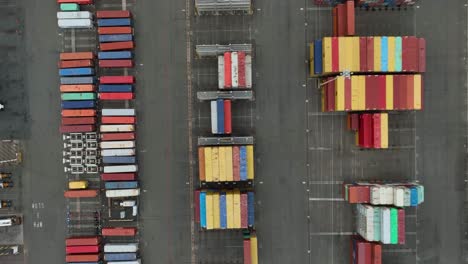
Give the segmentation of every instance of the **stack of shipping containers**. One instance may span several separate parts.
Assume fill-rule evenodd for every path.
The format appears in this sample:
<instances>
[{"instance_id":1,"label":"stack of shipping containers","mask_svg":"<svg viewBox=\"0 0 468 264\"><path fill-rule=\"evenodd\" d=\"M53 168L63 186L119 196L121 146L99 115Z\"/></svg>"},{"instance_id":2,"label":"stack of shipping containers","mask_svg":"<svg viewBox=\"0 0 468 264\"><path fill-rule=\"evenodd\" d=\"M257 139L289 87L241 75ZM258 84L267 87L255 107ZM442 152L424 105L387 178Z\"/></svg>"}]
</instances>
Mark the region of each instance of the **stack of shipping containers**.
<instances>
[{"instance_id":1,"label":"stack of shipping containers","mask_svg":"<svg viewBox=\"0 0 468 264\"><path fill-rule=\"evenodd\" d=\"M98 263L101 259L102 248L101 245L101 237L97 236L91 237L73 237L67 238L65 242L66 246L66 263Z\"/></svg>"}]
</instances>

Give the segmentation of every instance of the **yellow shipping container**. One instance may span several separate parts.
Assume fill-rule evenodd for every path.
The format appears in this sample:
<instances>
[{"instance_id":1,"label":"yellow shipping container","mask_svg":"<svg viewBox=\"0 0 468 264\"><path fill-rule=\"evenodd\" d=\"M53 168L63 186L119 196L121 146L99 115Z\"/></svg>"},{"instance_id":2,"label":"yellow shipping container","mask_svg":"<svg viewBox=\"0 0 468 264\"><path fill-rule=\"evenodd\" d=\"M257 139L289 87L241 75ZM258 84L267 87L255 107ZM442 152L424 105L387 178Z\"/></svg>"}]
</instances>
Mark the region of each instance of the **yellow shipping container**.
<instances>
[{"instance_id":1,"label":"yellow shipping container","mask_svg":"<svg viewBox=\"0 0 468 264\"><path fill-rule=\"evenodd\" d=\"M310 68L310 75L311 77L314 76L314 43L311 43L309 44L310 50L309 64Z\"/></svg>"},{"instance_id":2,"label":"yellow shipping container","mask_svg":"<svg viewBox=\"0 0 468 264\"><path fill-rule=\"evenodd\" d=\"M386 75L386 109L389 110L393 110L393 86L394 82L393 75Z\"/></svg>"},{"instance_id":3,"label":"yellow shipping container","mask_svg":"<svg viewBox=\"0 0 468 264\"><path fill-rule=\"evenodd\" d=\"M344 51L345 65L344 70L352 71L353 59L353 53L355 52L353 49L353 38L351 37L344 37L345 46Z\"/></svg>"},{"instance_id":4,"label":"yellow shipping container","mask_svg":"<svg viewBox=\"0 0 468 264\"><path fill-rule=\"evenodd\" d=\"M232 146L228 146L230 147L226 147L226 168L226 181L233 181L233 165Z\"/></svg>"},{"instance_id":5,"label":"yellow shipping container","mask_svg":"<svg viewBox=\"0 0 468 264\"><path fill-rule=\"evenodd\" d=\"M212 178L214 182L218 182L219 180L219 147L212 147L212 163L213 173Z\"/></svg>"},{"instance_id":6,"label":"yellow shipping container","mask_svg":"<svg viewBox=\"0 0 468 264\"><path fill-rule=\"evenodd\" d=\"M206 221L207 229L210 230L214 228L214 224L213 203L213 194L211 193L207 193L206 196Z\"/></svg>"},{"instance_id":7,"label":"yellow shipping container","mask_svg":"<svg viewBox=\"0 0 468 264\"><path fill-rule=\"evenodd\" d=\"M414 74L414 109L418 110L422 109L422 81L421 76L420 74L416 74L415 76Z\"/></svg>"},{"instance_id":8,"label":"yellow shipping container","mask_svg":"<svg viewBox=\"0 0 468 264\"><path fill-rule=\"evenodd\" d=\"M234 203L233 210L234 224L234 228L241 228L241 210L240 199L241 195L239 190L235 190L233 196L233 205Z\"/></svg>"},{"instance_id":9,"label":"yellow shipping container","mask_svg":"<svg viewBox=\"0 0 468 264\"><path fill-rule=\"evenodd\" d=\"M251 250L251 264L258 264L258 243L257 238L255 234L252 234L250 238Z\"/></svg>"},{"instance_id":10,"label":"yellow shipping container","mask_svg":"<svg viewBox=\"0 0 468 264\"><path fill-rule=\"evenodd\" d=\"M323 40L322 49L323 47L323 72L326 73L330 73L332 70L332 58L331 41L331 37L324 37Z\"/></svg>"},{"instance_id":11,"label":"yellow shipping container","mask_svg":"<svg viewBox=\"0 0 468 264\"><path fill-rule=\"evenodd\" d=\"M204 147L205 161L205 178L206 182L212 182L213 180L213 175L212 156L212 148L210 147Z\"/></svg>"},{"instance_id":12,"label":"yellow shipping container","mask_svg":"<svg viewBox=\"0 0 468 264\"><path fill-rule=\"evenodd\" d=\"M227 191L226 194L226 204L227 222L227 229L231 229L234 228L234 217L233 213L234 209L234 203L233 192L231 191Z\"/></svg>"},{"instance_id":13,"label":"yellow shipping container","mask_svg":"<svg viewBox=\"0 0 468 264\"><path fill-rule=\"evenodd\" d=\"M351 76L351 110L359 110L359 82L357 76L353 76L355 75Z\"/></svg>"},{"instance_id":14,"label":"yellow shipping container","mask_svg":"<svg viewBox=\"0 0 468 264\"><path fill-rule=\"evenodd\" d=\"M388 37L388 71L390 72L394 72L395 70L395 37Z\"/></svg>"},{"instance_id":15,"label":"yellow shipping container","mask_svg":"<svg viewBox=\"0 0 468 264\"><path fill-rule=\"evenodd\" d=\"M346 78L342 76L338 76L336 80L336 95L335 99L336 101L335 110L338 111L344 111L344 98L345 100L344 92L345 94L344 87L344 78Z\"/></svg>"},{"instance_id":16,"label":"yellow shipping container","mask_svg":"<svg viewBox=\"0 0 468 264\"><path fill-rule=\"evenodd\" d=\"M359 93L358 91L359 97L359 109L357 110L365 110L366 102L366 96L365 98L366 93L365 80L365 76L359 75L361 76L357 76L358 80L358 87Z\"/></svg>"},{"instance_id":17,"label":"yellow shipping container","mask_svg":"<svg viewBox=\"0 0 468 264\"><path fill-rule=\"evenodd\" d=\"M82 181L70 181L68 185L69 185L69 189L86 189L88 186L88 181L84 180Z\"/></svg>"},{"instance_id":18,"label":"yellow shipping container","mask_svg":"<svg viewBox=\"0 0 468 264\"><path fill-rule=\"evenodd\" d=\"M213 228L216 229L220 229L220 197L219 193L213 193Z\"/></svg>"},{"instance_id":19,"label":"yellow shipping container","mask_svg":"<svg viewBox=\"0 0 468 264\"><path fill-rule=\"evenodd\" d=\"M388 148L388 114L386 113L382 113L381 116L381 147L384 148Z\"/></svg>"},{"instance_id":20,"label":"yellow shipping container","mask_svg":"<svg viewBox=\"0 0 468 264\"><path fill-rule=\"evenodd\" d=\"M381 37L374 37L374 71L377 72L381 71L382 70L381 65Z\"/></svg>"},{"instance_id":21,"label":"yellow shipping container","mask_svg":"<svg viewBox=\"0 0 468 264\"><path fill-rule=\"evenodd\" d=\"M359 37L352 37L353 46L352 51L353 56L352 61L352 65L351 70L355 72L359 72L360 70L360 44Z\"/></svg>"},{"instance_id":22,"label":"yellow shipping container","mask_svg":"<svg viewBox=\"0 0 468 264\"><path fill-rule=\"evenodd\" d=\"M325 89L321 89L320 92L321 90L321 111L324 112L325 112Z\"/></svg>"},{"instance_id":23,"label":"yellow shipping container","mask_svg":"<svg viewBox=\"0 0 468 264\"><path fill-rule=\"evenodd\" d=\"M219 147L219 181L224 182L226 181L226 147Z\"/></svg>"},{"instance_id":24,"label":"yellow shipping container","mask_svg":"<svg viewBox=\"0 0 468 264\"><path fill-rule=\"evenodd\" d=\"M345 42L346 37L338 37L338 55L339 67L338 69L340 72L345 70L346 68L346 60L345 56L346 52L345 53L346 45L346 40Z\"/></svg>"},{"instance_id":25,"label":"yellow shipping container","mask_svg":"<svg viewBox=\"0 0 468 264\"><path fill-rule=\"evenodd\" d=\"M252 180L254 179L254 156L253 145L248 145L246 146L247 156L247 179Z\"/></svg>"}]
</instances>

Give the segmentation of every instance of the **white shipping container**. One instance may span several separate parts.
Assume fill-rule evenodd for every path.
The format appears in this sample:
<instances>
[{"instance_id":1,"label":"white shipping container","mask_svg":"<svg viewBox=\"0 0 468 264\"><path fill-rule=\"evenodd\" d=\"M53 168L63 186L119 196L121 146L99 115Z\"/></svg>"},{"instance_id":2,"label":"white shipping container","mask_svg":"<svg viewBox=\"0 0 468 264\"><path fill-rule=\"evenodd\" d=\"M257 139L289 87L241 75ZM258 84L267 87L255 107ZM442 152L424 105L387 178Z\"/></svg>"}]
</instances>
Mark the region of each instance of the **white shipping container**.
<instances>
[{"instance_id":1,"label":"white shipping container","mask_svg":"<svg viewBox=\"0 0 468 264\"><path fill-rule=\"evenodd\" d=\"M246 55L245 60L245 68L246 88L252 88L252 60L251 55Z\"/></svg>"},{"instance_id":2,"label":"white shipping container","mask_svg":"<svg viewBox=\"0 0 468 264\"><path fill-rule=\"evenodd\" d=\"M211 101L211 125L213 135L218 133L217 124L218 126L217 113L217 102L215 101Z\"/></svg>"},{"instance_id":3,"label":"white shipping container","mask_svg":"<svg viewBox=\"0 0 468 264\"><path fill-rule=\"evenodd\" d=\"M93 27L92 20L90 19L59 19L58 22L58 27L64 29L82 29L80 28L86 29L91 28Z\"/></svg>"},{"instance_id":4,"label":"white shipping container","mask_svg":"<svg viewBox=\"0 0 468 264\"><path fill-rule=\"evenodd\" d=\"M424 202L424 186L420 185L417 186L418 194L418 202L420 205L420 203Z\"/></svg>"},{"instance_id":5,"label":"white shipping container","mask_svg":"<svg viewBox=\"0 0 468 264\"><path fill-rule=\"evenodd\" d=\"M218 56L218 88L220 89L224 89L224 56Z\"/></svg>"},{"instance_id":6,"label":"white shipping container","mask_svg":"<svg viewBox=\"0 0 468 264\"><path fill-rule=\"evenodd\" d=\"M393 192L394 188L391 186L385 186L384 188L383 186L384 191L384 195L381 200L381 204L390 205L392 205L394 200L394 196Z\"/></svg>"},{"instance_id":7,"label":"white shipping container","mask_svg":"<svg viewBox=\"0 0 468 264\"><path fill-rule=\"evenodd\" d=\"M100 132L131 132L135 131L135 126L133 125L100 125Z\"/></svg>"},{"instance_id":8,"label":"white shipping container","mask_svg":"<svg viewBox=\"0 0 468 264\"><path fill-rule=\"evenodd\" d=\"M101 156L134 156L135 154L135 149L133 148L129 149L105 149L101 151Z\"/></svg>"},{"instance_id":9,"label":"white shipping container","mask_svg":"<svg viewBox=\"0 0 468 264\"><path fill-rule=\"evenodd\" d=\"M101 141L100 144L101 149L119 149L134 148L135 146L135 141Z\"/></svg>"},{"instance_id":10,"label":"white shipping container","mask_svg":"<svg viewBox=\"0 0 468 264\"><path fill-rule=\"evenodd\" d=\"M102 116L135 116L135 109L102 109Z\"/></svg>"},{"instance_id":11,"label":"white shipping container","mask_svg":"<svg viewBox=\"0 0 468 264\"><path fill-rule=\"evenodd\" d=\"M107 253L133 253L138 251L138 243L124 243L126 244L120 243L108 243L104 245L104 252Z\"/></svg>"},{"instance_id":12,"label":"white shipping container","mask_svg":"<svg viewBox=\"0 0 468 264\"><path fill-rule=\"evenodd\" d=\"M57 19L91 19L92 17L92 16L91 12L87 11L79 11L75 12L57 12Z\"/></svg>"},{"instance_id":13,"label":"white shipping container","mask_svg":"<svg viewBox=\"0 0 468 264\"><path fill-rule=\"evenodd\" d=\"M238 53L236 52L232 52L231 55L231 68L232 82L232 86L233 88L237 88L239 87L238 76Z\"/></svg>"},{"instance_id":14,"label":"white shipping container","mask_svg":"<svg viewBox=\"0 0 468 264\"><path fill-rule=\"evenodd\" d=\"M390 208L381 208L382 213L381 216L381 242L385 244L389 244L391 241L391 233L390 235L391 229L391 221Z\"/></svg>"},{"instance_id":15,"label":"white shipping container","mask_svg":"<svg viewBox=\"0 0 468 264\"><path fill-rule=\"evenodd\" d=\"M138 168L136 165L118 165L114 166L104 166L103 170L105 174L106 173L120 173L133 172L137 172Z\"/></svg>"},{"instance_id":16,"label":"white shipping container","mask_svg":"<svg viewBox=\"0 0 468 264\"><path fill-rule=\"evenodd\" d=\"M128 197L139 196L140 194L140 189L119 189L117 190L106 190L106 197L110 198L121 197Z\"/></svg>"},{"instance_id":17,"label":"white shipping container","mask_svg":"<svg viewBox=\"0 0 468 264\"><path fill-rule=\"evenodd\" d=\"M404 206L406 207L411 206L411 190L409 188L405 188L404 191Z\"/></svg>"},{"instance_id":18,"label":"white shipping container","mask_svg":"<svg viewBox=\"0 0 468 264\"><path fill-rule=\"evenodd\" d=\"M131 261L112 261L106 263L108 264L141 264L141 260L139 259Z\"/></svg>"},{"instance_id":19,"label":"white shipping container","mask_svg":"<svg viewBox=\"0 0 468 264\"><path fill-rule=\"evenodd\" d=\"M403 207L404 205L404 197L405 187L396 187L394 190L394 200L393 204L398 207Z\"/></svg>"},{"instance_id":20,"label":"white shipping container","mask_svg":"<svg viewBox=\"0 0 468 264\"><path fill-rule=\"evenodd\" d=\"M378 205L380 204L380 186L376 185L371 187L370 188L370 196L371 204Z\"/></svg>"}]
</instances>

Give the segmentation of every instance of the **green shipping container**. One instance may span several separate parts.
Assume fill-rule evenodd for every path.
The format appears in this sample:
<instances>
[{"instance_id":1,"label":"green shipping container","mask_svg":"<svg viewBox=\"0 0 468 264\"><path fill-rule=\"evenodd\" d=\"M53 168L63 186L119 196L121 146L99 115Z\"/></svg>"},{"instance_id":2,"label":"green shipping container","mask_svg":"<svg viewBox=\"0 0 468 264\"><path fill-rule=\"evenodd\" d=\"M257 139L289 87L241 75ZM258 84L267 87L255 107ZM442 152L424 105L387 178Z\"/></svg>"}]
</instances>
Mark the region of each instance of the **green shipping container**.
<instances>
[{"instance_id":1,"label":"green shipping container","mask_svg":"<svg viewBox=\"0 0 468 264\"><path fill-rule=\"evenodd\" d=\"M395 208L391 208L390 214L391 218L390 227L391 225L391 231L390 235L391 244L398 244L398 210Z\"/></svg>"},{"instance_id":2,"label":"green shipping container","mask_svg":"<svg viewBox=\"0 0 468 264\"><path fill-rule=\"evenodd\" d=\"M96 99L96 94L94 93L62 93L61 96L62 100L68 101L75 100L92 100Z\"/></svg>"},{"instance_id":3,"label":"green shipping container","mask_svg":"<svg viewBox=\"0 0 468 264\"><path fill-rule=\"evenodd\" d=\"M60 4L60 10L63 11L79 11L80 9L78 4L74 3L64 3Z\"/></svg>"}]
</instances>

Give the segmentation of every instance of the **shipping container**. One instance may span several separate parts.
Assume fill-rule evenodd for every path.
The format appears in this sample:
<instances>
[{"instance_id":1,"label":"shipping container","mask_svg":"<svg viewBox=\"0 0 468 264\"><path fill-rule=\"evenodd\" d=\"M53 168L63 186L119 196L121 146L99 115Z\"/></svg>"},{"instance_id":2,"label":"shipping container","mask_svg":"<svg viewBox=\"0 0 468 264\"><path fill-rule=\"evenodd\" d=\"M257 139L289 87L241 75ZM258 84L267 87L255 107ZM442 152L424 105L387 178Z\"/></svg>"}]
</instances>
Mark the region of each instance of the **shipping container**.
<instances>
[{"instance_id":1,"label":"shipping container","mask_svg":"<svg viewBox=\"0 0 468 264\"><path fill-rule=\"evenodd\" d=\"M101 123L106 124L135 124L135 117L129 116L131 117L119 116L103 116L101 119Z\"/></svg>"},{"instance_id":2,"label":"shipping container","mask_svg":"<svg viewBox=\"0 0 468 264\"><path fill-rule=\"evenodd\" d=\"M96 110L92 109L85 109L81 110L62 110L61 113L62 117L91 117L96 116Z\"/></svg>"},{"instance_id":3,"label":"shipping container","mask_svg":"<svg viewBox=\"0 0 468 264\"><path fill-rule=\"evenodd\" d=\"M79 5L75 3L63 3L61 4L60 5L60 10L63 11L67 11L71 12L75 11L79 11L80 9Z\"/></svg>"},{"instance_id":4,"label":"shipping container","mask_svg":"<svg viewBox=\"0 0 468 264\"><path fill-rule=\"evenodd\" d=\"M96 12L96 17L99 18L129 18L131 14L130 15L130 11L126 10L102 10Z\"/></svg>"},{"instance_id":5,"label":"shipping container","mask_svg":"<svg viewBox=\"0 0 468 264\"><path fill-rule=\"evenodd\" d=\"M66 60L90 60L94 59L94 53L92 52L64 52L59 54L61 55L59 56L61 61Z\"/></svg>"},{"instance_id":6,"label":"shipping container","mask_svg":"<svg viewBox=\"0 0 468 264\"><path fill-rule=\"evenodd\" d=\"M77 11L73 12L57 12L57 19L91 19L92 17L92 16L91 12L87 11Z\"/></svg>"},{"instance_id":7,"label":"shipping container","mask_svg":"<svg viewBox=\"0 0 468 264\"><path fill-rule=\"evenodd\" d=\"M94 69L92 68L66 68L64 69L59 69L59 76L83 76L94 75Z\"/></svg>"},{"instance_id":8,"label":"shipping container","mask_svg":"<svg viewBox=\"0 0 468 264\"><path fill-rule=\"evenodd\" d=\"M194 209L194 213L195 223L200 223L200 192L199 190L195 190L194 193L194 205L193 203Z\"/></svg>"},{"instance_id":9,"label":"shipping container","mask_svg":"<svg viewBox=\"0 0 468 264\"><path fill-rule=\"evenodd\" d=\"M223 89L224 87L224 73L225 75L224 68L224 56L218 56L218 87L219 89Z\"/></svg>"},{"instance_id":10,"label":"shipping container","mask_svg":"<svg viewBox=\"0 0 468 264\"><path fill-rule=\"evenodd\" d=\"M136 146L135 141L102 141L104 142L100 142L100 148L103 149L118 149L133 148Z\"/></svg>"},{"instance_id":11,"label":"shipping container","mask_svg":"<svg viewBox=\"0 0 468 264\"><path fill-rule=\"evenodd\" d=\"M258 264L258 242L257 237L254 233L250 238L251 250L251 263L254 264Z\"/></svg>"},{"instance_id":12,"label":"shipping container","mask_svg":"<svg viewBox=\"0 0 468 264\"><path fill-rule=\"evenodd\" d=\"M78 68L89 67L93 67L94 65L93 60L92 60L86 59L88 60L73 60L63 61L59 61L58 66L58 67L62 69L67 68Z\"/></svg>"},{"instance_id":13,"label":"shipping container","mask_svg":"<svg viewBox=\"0 0 468 264\"><path fill-rule=\"evenodd\" d=\"M60 127L60 133L84 133L96 131L94 125L63 125L61 126Z\"/></svg>"},{"instance_id":14,"label":"shipping container","mask_svg":"<svg viewBox=\"0 0 468 264\"><path fill-rule=\"evenodd\" d=\"M61 95L61 99L64 101L69 101L82 100L80 101L87 100L95 100L96 98L96 94L94 93L62 93Z\"/></svg>"},{"instance_id":15,"label":"shipping container","mask_svg":"<svg viewBox=\"0 0 468 264\"><path fill-rule=\"evenodd\" d=\"M109 262L110 261L127 261L136 260L137 258L137 254L135 253L108 253L104 254L104 260Z\"/></svg>"},{"instance_id":16,"label":"shipping container","mask_svg":"<svg viewBox=\"0 0 468 264\"><path fill-rule=\"evenodd\" d=\"M96 118L94 117L64 117L60 120L63 122L61 122L63 126L66 125L80 125L95 124L96 122Z\"/></svg>"},{"instance_id":17,"label":"shipping container","mask_svg":"<svg viewBox=\"0 0 468 264\"><path fill-rule=\"evenodd\" d=\"M64 93L65 92L93 92L95 91L95 87L96 86L87 84L85 85L60 85L60 92Z\"/></svg>"},{"instance_id":18,"label":"shipping container","mask_svg":"<svg viewBox=\"0 0 468 264\"><path fill-rule=\"evenodd\" d=\"M100 260L100 254L79 254L75 255L66 255L66 262L96 262Z\"/></svg>"},{"instance_id":19,"label":"shipping container","mask_svg":"<svg viewBox=\"0 0 468 264\"><path fill-rule=\"evenodd\" d=\"M238 76L238 53L236 52L232 52L231 55L231 78L232 86L233 88L237 88L239 87Z\"/></svg>"},{"instance_id":20,"label":"shipping container","mask_svg":"<svg viewBox=\"0 0 468 264\"><path fill-rule=\"evenodd\" d=\"M117 189L115 190L106 190L106 192L105 193L107 198L127 197L129 197L140 196L140 189Z\"/></svg>"},{"instance_id":21,"label":"shipping container","mask_svg":"<svg viewBox=\"0 0 468 264\"><path fill-rule=\"evenodd\" d=\"M132 59L132 52L130 51L111 51L107 52L98 52L98 58L101 60L120 59Z\"/></svg>"},{"instance_id":22,"label":"shipping container","mask_svg":"<svg viewBox=\"0 0 468 264\"><path fill-rule=\"evenodd\" d=\"M93 27L93 23L91 19L58 19L58 27L62 29L89 29Z\"/></svg>"},{"instance_id":23,"label":"shipping container","mask_svg":"<svg viewBox=\"0 0 468 264\"><path fill-rule=\"evenodd\" d=\"M68 184L68 188L71 190L81 189L85 189L88 188L88 181L83 180L81 181L70 181Z\"/></svg>"},{"instance_id":24,"label":"shipping container","mask_svg":"<svg viewBox=\"0 0 468 264\"><path fill-rule=\"evenodd\" d=\"M136 162L136 158L133 156L106 156L102 157L102 162L105 164L135 164Z\"/></svg>"},{"instance_id":25,"label":"shipping container","mask_svg":"<svg viewBox=\"0 0 468 264\"><path fill-rule=\"evenodd\" d=\"M101 176L101 180L106 181L133 181L137 179L136 174L134 173L103 173L99 176Z\"/></svg>"},{"instance_id":26,"label":"shipping container","mask_svg":"<svg viewBox=\"0 0 468 264\"><path fill-rule=\"evenodd\" d=\"M116 34L133 34L133 32L132 27L98 27L98 33L99 35Z\"/></svg>"},{"instance_id":27,"label":"shipping container","mask_svg":"<svg viewBox=\"0 0 468 264\"><path fill-rule=\"evenodd\" d=\"M100 27L104 27L123 26L131 26L131 19L129 18L112 18L108 19L98 19L97 21L97 25Z\"/></svg>"},{"instance_id":28,"label":"shipping container","mask_svg":"<svg viewBox=\"0 0 468 264\"><path fill-rule=\"evenodd\" d=\"M131 132L135 131L135 126L133 125L100 125L100 132Z\"/></svg>"},{"instance_id":29,"label":"shipping container","mask_svg":"<svg viewBox=\"0 0 468 264\"><path fill-rule=\"evenodd\" d=\"M101 241L101 237L96 236L92 236L86 237L72 237L68 238L65 240L65 244L67 247L70 246L86 246L99 245Z\"/></svg>"},{"instance_id":30,"label":"shipping container","mask_svg":"<svg viewBox=\"0 0 468 264\"><path fill-rule=\"evenodd\" d=\"M99 35L99 41L100 43L111 42L118 42L133 41L133 35L131 34L106 34L104 35Z\"/></svg>"},{"instance_id":31,"label":"shipping container","mask_svg":"<svg viewBox=\"0 0 468 264\"><path fill-rule=\"evenodd\" d=\"M94 3L94 1L92 0L57 0L57 3L61 4L64 3L75 3L81 5L89 5Z\"/></svg>"},{"instance_id":32,"label":"shipping container","mask_svg":"<svg viewBox=\"0 0 468 264\"><path fill-rule=\"evenodd\" d=\"M102 100L130 100L134 99L134 93L99 93L99 99Z\"/></svg>"},{"instance_id":33,"label":"shipping container","mask_svg":"<svg viewBox=\"0 0 468 264\"><path fill-rule=\"evenodd\" d=\"M101 133L100 136L102 141L109 141L126 140L135 140L135 133L131 132L127 132L129 133Z\"/></svg>"},{"instance_id":34,"label":"shipping container","mask_svg":"<svg viewBox=\"0 0 468 264\"><path fill-rule=\"evenodd\" d=\"M133 92L133 87L132 85L122 84L124 85L118 84L116 85L99 85L99 92L124 92L129 93Z\"/></svg>"},{"instance_id":35,"label":"shipping container","mask_svg":"<svg viewBox=\"0 0 468 264\"><path fill-rule=\"evenodd\" d=\"M126 149L102 149L101 152L101 156L105 157L118 156L134 156L136 153L134 148L128 148Z\"/></svg>"},{"instance_id":36,"label":"shipping container","mask_svg":"<svg viewBox=\"0 0 468 264\"><path fill-rule=\"evenodd\" d=\"M251 261L251 244L250 240L243 240L243 258L244 264L249 264L253 263Z\"/></svg>"},{"instance_id":37,"label":"shipping container","mask_svg":"<svg viewBox=\"0 0 468 264\"><path fill-rule=\"evenodd\" d=\"M101 231L103 237L104 236L126 236L124 237L131 236L135 236L137 231L138 230L134 227L103 227ZM109 183L108 181L106 184Z\"/></svg>"},{"instance_id":38,"label":"shipping container","mask_svg":"<svg viewBox=\"0 0 468 264\"><path fill-rule=\"evenodd\" d=\"M66 246L66 254L74 254L91 253L99 253L99 246L95 245L88 245L84 246Z\"/></svg>"},{"instance_id":39,"label":"shipping container","mask_svg":"<svg viewBox=\"0 0 468 264\"><path fill-rule=\"evenodd\" d=\"M220 134L224 134L224 101L221 99L219 99L215 102L217 102L217 133Z\"/></svg>"},{"instance_id":40,"label":"shipping container","mask_svg":"<svg viewBox=\"0 0 468 264\"><path fill-rule=\"evenodd\" d=\"M132 84L136 81L135 80L134 76L102 76L99 78L100 84Z\"/></svg>"},{"instance_id":41,"label":"shipping container","mask_svg":"<svg viewBox=\"0 0 468 264\"><path fill-rule=\"evenodd\" d=\"M130 50L134 48L134 42L132 41L126 41L124 42L116 42L102 43L101 42L99 46L101 51L123 50Z\"/></svg>"},{"instance_id":42,"label":"shipping container","mask_svg":"<svg viewBox=\"0 0 468 264\"><path fill-rule=\"evenodd\" d=\"M119 60L114 59L110 60L99 60L99 67L104 68L132 68L133 66L133 60L130 59L126 60Z\"/></svg>"},{"instance_id":43,"label":"shipping container","mask_svg":"<svg viewBox=\"0 0 468 264\"><path fill-rule=\"evenodd\" d=\"M104 246L104 252L107 253L135 253L138 251L139 247L138 248L138 243L106 243Z\"/></svg>"},{"instance_id":44,"label":"shipping container","mask_svg":"<svg viewBox=\"0 0 468 264\"><path fill-rule=\"evenodd\" d=\"M227 88L231 88L232 86L232 74L231 72L232 68L231 57L231 53L229 52L225 52L224 55L224 87Z\"/></svg>"},{"instance_id":45,"label":"shipping container","mask_svg":"<svg viewBox=\"0 0 468 264\"><path fill-rule=\"evenodd\" d=\"M117 166L104 166L103 170L105 174L106 173L123 173L136 172L138 171L138 167L135 165L121 165Z\"/></svg>"},{"instance_id":46,"label":"shipping container","mask_svg":"<svg viewBox=\"0 0 468 264\"><path fill-rule=\"evenodd\" d=\"M60 84L62 85L81 84L94 84L95 82L95 78L91 76L87 77L60 77Z\"/></svg>"},{"instance_id":47,"label":"shipping container","mask_svg":"<svg viewBox=\"0 0 468 264\"><path fill-rule=\"evenodd\" d=\"M66 199L67 198L93 198L98 196L99 190L94 190L73 190L65 191L64 195Z\"/></svg>"},{"instance_id":48,"label":"shipping container","mask_svg":"<svg viewBox=\"0 0 468 264\"><path fill-rule=\"evenodd\" d=\"M103 117L104 116L135 116L135 109L112 109L104 108L101 113Z\"/></svg>"},{"instance_id":49,"label":"shipping container","mask_svg":"<svg viewBox=\"0 0 468 264\"><path fill-rule=\"evenodd\" d=\"M252 88L252 58L250 55L246 55L245 60L245 74L246 84L246 88Z\"/></svg>"},{"instance_id":50,"label":"shipping container","mask_svg":"<svg viewBox=\"0 0 468 264\"><path fill-rule=\"evenodd\" d=\"M245 52L238 52L238 75L238 86L241 88L245 88L246 86L246 62L245 60L246 56Z\"/></svg>"},{"instance_id":51,"label":"shipping container","mask_svg":"<svg viewBox=\"0 0 468 264\"><path fill-rule=\"evenodd\" d=\"M141 264L141 260L139 259L132 261L114 261L116 262L112 261L106 263L108 264Z\"/></svg>"}]
</instances>

